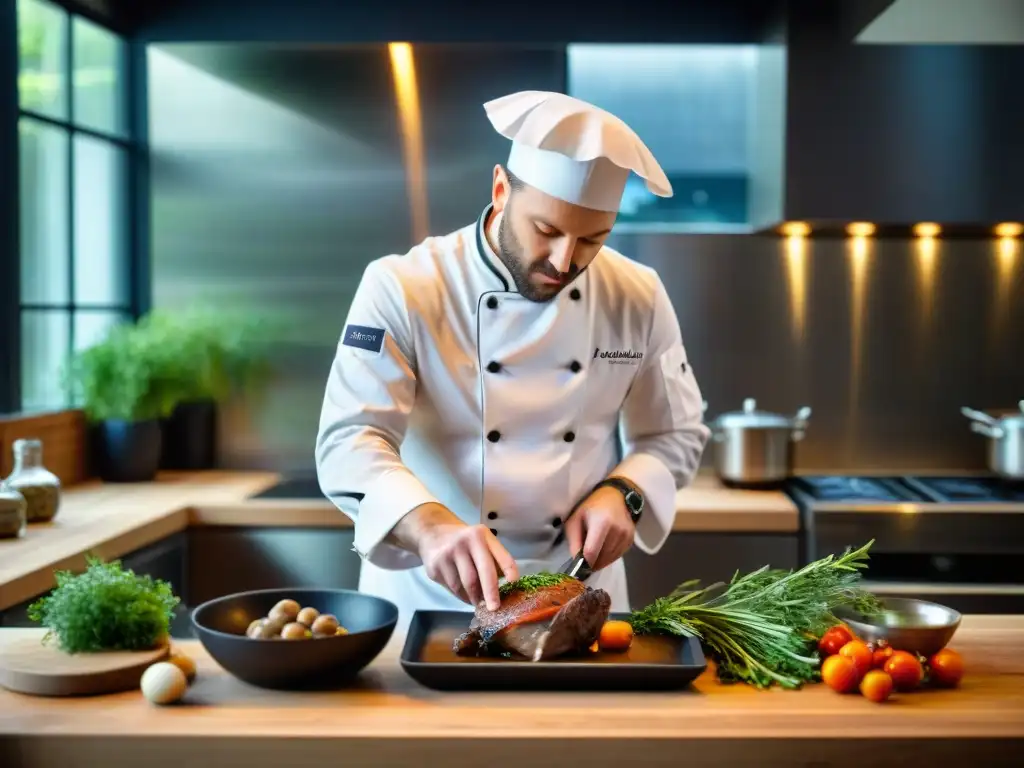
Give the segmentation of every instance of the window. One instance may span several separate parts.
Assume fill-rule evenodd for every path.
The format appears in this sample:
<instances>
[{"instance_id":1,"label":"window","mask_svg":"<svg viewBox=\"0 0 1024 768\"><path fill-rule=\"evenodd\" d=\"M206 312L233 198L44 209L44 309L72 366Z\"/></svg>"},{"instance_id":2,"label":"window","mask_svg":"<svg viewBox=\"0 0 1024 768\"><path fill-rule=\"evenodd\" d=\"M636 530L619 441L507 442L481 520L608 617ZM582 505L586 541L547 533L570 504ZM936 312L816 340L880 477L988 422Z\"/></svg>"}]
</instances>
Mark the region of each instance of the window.
<instances>
[{"instance_id":1,"label":"window","mask_svg":"<svg viewBox=\"0 0 1024 768\"><path fill-rule=\"evenodd\" d=\"M110 31L45 0L18 0L19 91L21 408L26 411L72 406L60 375L71 352L97 341L111 326L132 317L127 207L131 147L127 115L127 43Z\"/></svg>"},{"instance_id":2,"label":"window","mask_svg":"<svg viewBox=\"0 0 1024 768\"><path fill-rule=\"evenodd\" d=\"M617 230L657 228L702 231L746 231L748 222L748 196L757 87L758 47L737 45L662 45L572 44L567 49L567 93L611 111L631 126L655 155L673 186L673 198L661 199L647 191L644 182L632 173L624 193Z\"/></svg>"}]
</instances>

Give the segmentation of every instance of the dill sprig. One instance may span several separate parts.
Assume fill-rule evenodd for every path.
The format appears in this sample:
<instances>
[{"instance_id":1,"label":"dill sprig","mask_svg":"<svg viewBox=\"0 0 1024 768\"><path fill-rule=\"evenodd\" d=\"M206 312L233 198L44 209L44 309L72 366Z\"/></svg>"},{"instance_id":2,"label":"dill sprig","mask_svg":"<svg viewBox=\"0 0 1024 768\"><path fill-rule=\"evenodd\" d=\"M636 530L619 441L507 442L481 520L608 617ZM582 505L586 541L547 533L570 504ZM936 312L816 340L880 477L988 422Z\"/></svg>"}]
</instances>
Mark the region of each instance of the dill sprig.
<instances>
[{"instance_id":1,"label":"dill sprig","mask_svg":"<svg viewBox=\"0 0 1024 768\"><path fill-rule=\"evenodd\" d=\"M764 689L775 684L791 689L820 678L816 641L827 628L839 623L832 611L846 604L865 614L880 610L878 599L857 586L873 540L853 552L849 548L840 556L829 555L796 571L764 567L741 577L737 571L729 583L719 583L700 589L696 580L679 585L672 593L631 614L630 621L636 634L665 633L699 638L709 656L716 661L718 676L722 682L743 681Z\"/></svg>"},{"instance_id":2,"label":"dill sprig","mask_svg":"<svg viewBox=\"0 0 1024 768\"><path fill-rule=\"evenodd\" d=\"M500 596L504 597L515 591L523 591L527 593L531 593L543 588L556 586L574 577L565 574L557 573L541 572L541 573L525 575L514 581L502 583L499 587Z\"/></svg>"},{"instance_id":3,"label":"dill sprig","mask_svg":"<svg viewBox=\"0 0 1024 768\"><path fill-rule=\"evenodd\" d=\"M123 569L119 560L105 563L89 555L86 570L78 575L68 571L55 572L56 588L48 595L40 598L29 606L28 617L48 628L44 642L56 639L61 650L71 653L117 650L141 650L154 647L168 632L173 613L180 600L172 591L170 584L146 575L136 575L131 569Z\"/></svg>"}]
</instances>

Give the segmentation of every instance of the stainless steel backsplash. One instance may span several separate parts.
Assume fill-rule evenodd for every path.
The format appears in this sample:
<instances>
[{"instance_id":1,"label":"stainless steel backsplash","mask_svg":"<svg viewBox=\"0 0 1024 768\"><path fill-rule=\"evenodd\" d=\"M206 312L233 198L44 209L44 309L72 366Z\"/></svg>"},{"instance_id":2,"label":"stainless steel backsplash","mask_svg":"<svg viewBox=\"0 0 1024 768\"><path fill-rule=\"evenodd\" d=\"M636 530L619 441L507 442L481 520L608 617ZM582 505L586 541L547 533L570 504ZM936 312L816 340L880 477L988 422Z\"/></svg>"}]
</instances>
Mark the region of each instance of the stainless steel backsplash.
<instances>
[{"instance_id":1,"label":"stainless steel backsplash","mask_svg":"<svg viewBox=\"0 0 1024 768\"><path fill-rule=\"evenodd\" d=\"M286 318L291 328L277 341L274 380L264 394L225 407L221 427L221 464L308 472L326 375L351 297L367 261L409 248L413 237L402 138L386 45L304 49L207 45L154 47L150 54L154 306L171 307L202 300L240 306ZM1024 256L994 241L937 240L930 249L915 241L784 240L752 236L623 234L613 236L611 245L659 271L675 304L692 361L709 404L709 416L740 407L744 397L755 397L761 407L792 412L805 403L814 409L809 433L797 456L800 469L897 469L983 467L983 439L968 430L960 405L1004 410L1024 396ZM564 88L564 56L557 48L415 47L425 152L429 231L440 234L472 221L489 199L492 167L506 157L507 143L493 132L482 113L482 101L515 90Z\"/></svg>"}]
</instances>

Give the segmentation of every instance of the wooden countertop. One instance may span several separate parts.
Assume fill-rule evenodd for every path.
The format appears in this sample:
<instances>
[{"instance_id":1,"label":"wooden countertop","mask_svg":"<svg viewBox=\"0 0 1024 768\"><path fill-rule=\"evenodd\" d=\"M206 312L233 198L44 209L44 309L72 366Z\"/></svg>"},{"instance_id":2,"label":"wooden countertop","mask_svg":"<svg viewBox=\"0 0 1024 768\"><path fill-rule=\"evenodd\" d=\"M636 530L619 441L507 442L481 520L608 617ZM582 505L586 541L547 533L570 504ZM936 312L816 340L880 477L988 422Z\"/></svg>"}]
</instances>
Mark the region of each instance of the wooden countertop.
<instances>
[{"instance_id":1,"label":"wooden countertop","mask_svg":"<svg viewBox=\"0 0 1024 768\"><path fill-rule=\"evenodd\" d=\"M23 539L0 540L0 611L52 589L54 569L82 570L86 552L107 559L118 557L194 525L351 528L351 521L325 499L253 499L249 497L277 483L282 477L272 472L209 471L162 473L156 482L136 484L106 484L94 481L66 488L57 518L52 523L31 525ZM691 486L680 491L674 531L783 533L799 530L796 506L781 492L741 491L723 488L713 476L700 475Z\"/></svg>"},{"instance_id":2,"label":"wooden countertop","mask_svg":"<svg viewBox=\"0 0 1024 768\"><path fill-rule=\"evenodd\" d=\"M351 690L323 693L281 693L253 688L224 673L194 640L174 642L197 662L198 678L181 703L164 709L150 705L136 692L84 699L44 699L0 691L0 763L26 766L126 765L140 755L154 756L147 766L195 764L197 759L220 757L230 765L313 764L302 760L329 759L345 764L449 764L455 749L462 761L487 759L489 765L564 765L550 752L553 742L571 748L576 765L609 765L620 759L646 764L678 765L682 753L687 765L897 764L912 754L919 764L948 764L958 752L973 756L973 764L998 764L990 758L1013 745L990 740L1024 740L1024 616L966 616L950 646L963 653L967 672L960 689L899 694L882 706L856 695L839 695L818 684L799 691L757 691L747 686L719 686L710 669L687 691L672 693L443 693L425 689L403 673L397 661L403 638L396 637ZM0 642L15 637L39 630L0 629ZM4 763L3 746L18 750L22 762Z\"/></svg>"}]
</instances>

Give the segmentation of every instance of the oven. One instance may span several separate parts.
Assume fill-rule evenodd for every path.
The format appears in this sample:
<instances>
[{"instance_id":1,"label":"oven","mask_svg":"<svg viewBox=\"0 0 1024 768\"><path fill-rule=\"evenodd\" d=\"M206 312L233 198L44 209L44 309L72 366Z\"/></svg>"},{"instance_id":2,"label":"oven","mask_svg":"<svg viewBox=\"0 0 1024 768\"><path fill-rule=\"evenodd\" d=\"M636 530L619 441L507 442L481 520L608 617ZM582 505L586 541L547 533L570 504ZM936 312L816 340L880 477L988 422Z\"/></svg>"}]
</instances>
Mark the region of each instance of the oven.
<instances>
[{"instance_id":1,"label":"oven","mask_svg":"<svg viewBox=\"0 0 1024 768\"><path fill-rule=\"evenodd\" d=\"M1024 488L989 478L833 478L796 478L787 489L801 511L801 561L805 563L873 540L868 567L864 573L864 586L877 594L932 600L965 613L1013 614L1024 613L1024 578L1021 566L1024 556Z\"/></svg>"}]
</instances>

